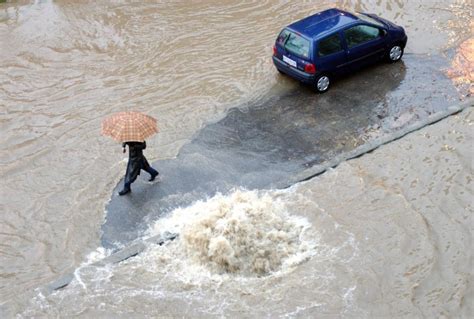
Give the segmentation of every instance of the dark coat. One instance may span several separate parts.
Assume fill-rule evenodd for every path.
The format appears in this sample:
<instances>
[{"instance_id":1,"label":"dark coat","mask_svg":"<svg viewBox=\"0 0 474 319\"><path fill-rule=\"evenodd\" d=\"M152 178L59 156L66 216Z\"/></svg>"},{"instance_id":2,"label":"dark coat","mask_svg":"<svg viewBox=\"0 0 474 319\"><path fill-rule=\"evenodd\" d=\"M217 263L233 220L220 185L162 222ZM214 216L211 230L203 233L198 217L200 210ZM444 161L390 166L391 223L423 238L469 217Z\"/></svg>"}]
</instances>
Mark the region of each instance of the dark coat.
<instances>
[{"instance_id":1,"label":"dark coat","mask_svg":"<svg viewBox=\"0 0 474 319\"><path fill-rule=\"evenodd\" d=\"M140 173L141 168L142 169L147 171L151 168L147 160L143 154L143 150L146 149L146 142L127 142L123 143L124 149L127 144L129 148L129 159L125 176L125 184L129 185L134 182Z\"/></svg>"}]
</instances>

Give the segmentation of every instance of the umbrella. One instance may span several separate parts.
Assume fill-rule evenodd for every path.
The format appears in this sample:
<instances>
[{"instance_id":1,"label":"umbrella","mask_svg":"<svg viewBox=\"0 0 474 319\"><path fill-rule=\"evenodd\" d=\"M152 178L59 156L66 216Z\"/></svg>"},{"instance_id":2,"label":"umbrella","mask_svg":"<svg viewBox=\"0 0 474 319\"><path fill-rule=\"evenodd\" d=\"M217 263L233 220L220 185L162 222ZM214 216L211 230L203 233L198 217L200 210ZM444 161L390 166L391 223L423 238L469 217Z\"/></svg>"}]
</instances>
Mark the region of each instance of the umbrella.
<instances>
[{"instance_id":1,"label":"umbrella","mask_svg":"<svg viewBox=\"0 0 474 319\"><path fill-rule=\"evenodd\" d=\"M120 142L126 142L131 141L142 142L150 136L158 132L157 124L157 120L150 116L137 112L118 112L106 118L102 121L101 130L102 135L109 136Z\"/></svg>"}]
</instances>

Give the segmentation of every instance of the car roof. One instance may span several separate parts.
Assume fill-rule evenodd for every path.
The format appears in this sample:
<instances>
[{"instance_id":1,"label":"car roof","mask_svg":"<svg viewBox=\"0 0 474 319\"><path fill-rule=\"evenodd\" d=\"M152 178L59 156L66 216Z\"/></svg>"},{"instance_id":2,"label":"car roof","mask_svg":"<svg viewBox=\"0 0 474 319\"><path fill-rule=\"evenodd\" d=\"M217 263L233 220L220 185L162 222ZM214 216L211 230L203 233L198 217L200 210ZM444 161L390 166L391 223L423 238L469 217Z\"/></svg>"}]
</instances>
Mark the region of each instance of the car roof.
<instances>
[{"instance_id":1,"label":"car roof","mask_svg":"<svg viewBox=\"0 0 474 319\"><path fill-rule=\"evenodd\" d=\"M310 38L318 38L323 36L328 33L353 24L361 20L357 17L349 12L334 8L322 11L293 23L288 26L290 29Z\"/></svg>"}]
</instances>

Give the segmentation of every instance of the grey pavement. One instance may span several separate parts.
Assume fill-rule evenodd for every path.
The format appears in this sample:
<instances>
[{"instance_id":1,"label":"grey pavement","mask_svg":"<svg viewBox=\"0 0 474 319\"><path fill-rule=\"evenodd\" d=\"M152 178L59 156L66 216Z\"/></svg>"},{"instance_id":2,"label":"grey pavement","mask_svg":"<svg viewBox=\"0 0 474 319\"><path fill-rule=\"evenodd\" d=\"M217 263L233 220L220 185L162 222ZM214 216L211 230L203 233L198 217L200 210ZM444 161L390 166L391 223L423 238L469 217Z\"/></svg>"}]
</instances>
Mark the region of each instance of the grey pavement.
<instances>
[{"instance_id":1,"label":"grey pavement","mask_svg":"<svg viewBox=\"0 0 474 319\"><path fill-rule=\"evenodd\" d=\"M122 197L116 195L122 185L122 181L118 184L106 209L106 220L102 227L102 244L108 248L117 248L138 238L150 223L174 209L214 195L218 192L226 193L235 188L258 189L282 188L310 177L346 159L375 148L380 145L455 111L448 107L459 102L459 94L451 82L441 70L446 63L442 58L407 55L402 62L394 64L379 64L337 81L328 93L317 95L307 87L301 86L281 96L270 96L265 99L230 109L221 120L207 125L187 144L181 149L177 158L158 161L152 164L160 173L160 182L150 183L146 181L149 177L145 171L132 186L132 193Z\"/></svg>"}]
</instances>

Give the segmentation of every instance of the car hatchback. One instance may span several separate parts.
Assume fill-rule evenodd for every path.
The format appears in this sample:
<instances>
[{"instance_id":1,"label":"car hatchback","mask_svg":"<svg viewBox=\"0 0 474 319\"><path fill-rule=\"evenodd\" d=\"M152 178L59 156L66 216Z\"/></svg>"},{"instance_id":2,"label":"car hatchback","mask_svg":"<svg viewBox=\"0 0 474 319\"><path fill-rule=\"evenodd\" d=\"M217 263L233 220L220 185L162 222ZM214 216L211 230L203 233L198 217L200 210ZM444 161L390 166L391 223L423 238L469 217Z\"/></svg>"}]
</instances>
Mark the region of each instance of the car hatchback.
<instances>
[{"instance_id":1,"label":"car hatchback","mask_svg":"<svg viewBox=\"0 0 474 319\"><path fill-rule=\"evenodd\" d=\"M302 82L312 85L316 91L322 93L328 90L334 76L356 69L378 60L385 58L390 62L399 61L403 55L404 49L407 42L407 37L403 28L373 14L359 13L351 13L336 9L330 9L315 14L294 23L284 28L277 37L273 50L273 62L279 72L286 74Z\"/></svg>"}]
</instances>

